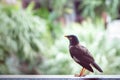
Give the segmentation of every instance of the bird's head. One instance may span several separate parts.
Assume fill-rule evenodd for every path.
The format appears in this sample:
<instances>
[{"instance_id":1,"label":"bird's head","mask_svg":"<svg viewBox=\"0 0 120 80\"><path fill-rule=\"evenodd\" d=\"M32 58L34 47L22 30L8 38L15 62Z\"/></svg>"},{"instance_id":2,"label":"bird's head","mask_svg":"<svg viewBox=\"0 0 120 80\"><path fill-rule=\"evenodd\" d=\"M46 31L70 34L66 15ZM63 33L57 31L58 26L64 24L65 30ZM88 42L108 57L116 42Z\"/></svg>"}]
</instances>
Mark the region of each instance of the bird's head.
<instances>
[{"instance_id":1,"label":"bird's head","mask_svg":"<svg viewBox=\"0 0 120 80\"><path fill-rule=\"evenodd\" d=\"M67 35L64 37L67 37L69 39L70 43L70 45L77 45L79 42L78 38L74 35Z\"/></svg>"}]
</instances>

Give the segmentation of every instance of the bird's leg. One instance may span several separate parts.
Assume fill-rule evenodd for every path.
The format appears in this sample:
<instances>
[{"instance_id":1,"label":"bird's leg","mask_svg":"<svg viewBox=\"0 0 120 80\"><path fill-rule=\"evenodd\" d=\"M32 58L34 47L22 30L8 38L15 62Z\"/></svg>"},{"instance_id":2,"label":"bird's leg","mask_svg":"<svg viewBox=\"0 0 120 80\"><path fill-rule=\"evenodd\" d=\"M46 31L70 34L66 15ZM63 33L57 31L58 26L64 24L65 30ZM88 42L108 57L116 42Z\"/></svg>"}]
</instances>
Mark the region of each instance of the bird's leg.
<instances>
[{"instance_id":1,"label":"bird's leg","mask_svg":"<svg viewBox=\"0 0 120 80\"><path fill-rule=\"evenodd\" d=\"M81 77L85 76L84 73L86 69L84 68L82 68L82 71L81 69L80 74L75 74L75 77Z\"/></svg>"},{"instance_id":2,"label":"bird's leg","mask_svg":"<svg viewBox=\"0 0 120 80\"><path fill-rule=\"evenodd\" d=\"M86 69L83 67L79 75L79 77L84 76L84 73Z\"/></svg>"}]
</instances>

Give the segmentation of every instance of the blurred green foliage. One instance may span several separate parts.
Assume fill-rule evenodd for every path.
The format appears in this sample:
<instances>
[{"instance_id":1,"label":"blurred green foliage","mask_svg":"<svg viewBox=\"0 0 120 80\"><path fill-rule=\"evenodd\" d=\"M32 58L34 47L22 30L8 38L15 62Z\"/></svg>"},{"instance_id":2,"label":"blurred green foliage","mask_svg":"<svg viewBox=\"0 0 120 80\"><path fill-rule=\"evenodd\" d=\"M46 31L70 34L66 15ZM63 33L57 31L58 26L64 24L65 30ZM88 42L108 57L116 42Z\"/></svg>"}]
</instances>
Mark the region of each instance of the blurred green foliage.
<instances>
[{"instance_id":1,"label":"blurred green foliage","mask_svg":"<svg viewBox=\"0 0 120 80\"><path fill-rule=\"evenodd\" d=\"M103 74L120 74L120 62L119 64L120 56L120 45L119 47L120 40L111 40L107 37L107 33L104 29L103 21L99 19L95 22L90 21L92 20L87 20L81 24L73 23L72 22L69 26L63 27L61 25L57 20L56 22L57 14L58 13L54 12L54 11L50 13L46 8L42 8L37 10L32 10L32 5L27 8L26 10L22 10L21 8L16 8L16 6L12 6L10 7L6 5L1 5L0 3L0 15L1 13L0 20L0 74L73 74L78 73L81 67L73 61L69 54L68 49L69 44L67 39L64 38L64 35L70 34L74 34L78 36L81 44L82 44L88 48L98 64L100 65L104 72ZM101 74L96 71L95 72L97 74ZM91 74L93 73L89 73L87 74Z\"/></svg>"},{"instance_id":2,"label":"blurred green foliage","mask_svg":"<svg viewBox=\"0 0 120 80\"><path fill-rule=\"evenodd\" d=\"M119 10L118 12L120 5L119 7L120 3L120 0L92 0L94 1L86 0L82 0L82 2L80 6L78 7L84 11L82 13L84 17L91 17L95 19L95 17L100 17L101 16L103 12L105 12L113 18L113 19L119 16L118 13L119 15Z\"/></svg>"},{"instance_id":3,"label":"blurred green foliage","mask_svg":"<svg viewBox=\"0 0 120 80\"><path fill-rule=\"evenodd\" d=\"M8 69L9 68L9 64L7 64L11 60L9 60L11 57L17 59L18 62L15 63L17 63L26 62L26 61L28 62L24 64L34 65L32 67L38 63L41 62L41 55L39 54L42 53L42 48L44 48L45 46L45 44L43 43L47 43L48 45L46 45L46 48L50 43L51 42L47 42L47 39L43 40L43 38L49 38L50 41L50 37L45 26L46 26L46 24L45 20L42 19L32 15L32 13L29 13L25 11L21 10L14 10L10 8L9 7L9 12L7 11L8 6L2 6L0 12L1 15L0 20L0 49L1 55L0 59L1 63L3 60L4 65L7 65ZM1 74L5 72L3 70L1 67ZM37 57L38 59L39 57L40 61L37 62L36 59ZM8 73L14 73L13 71L11 72L8 71ZM14 62L10 64L11 65L13 64L14 66ZM18 68L18 65L15 67ZM47 35L46 33L47 31ZM44 44L44 47L43 46Z\"/></svg>"}]
</instances>

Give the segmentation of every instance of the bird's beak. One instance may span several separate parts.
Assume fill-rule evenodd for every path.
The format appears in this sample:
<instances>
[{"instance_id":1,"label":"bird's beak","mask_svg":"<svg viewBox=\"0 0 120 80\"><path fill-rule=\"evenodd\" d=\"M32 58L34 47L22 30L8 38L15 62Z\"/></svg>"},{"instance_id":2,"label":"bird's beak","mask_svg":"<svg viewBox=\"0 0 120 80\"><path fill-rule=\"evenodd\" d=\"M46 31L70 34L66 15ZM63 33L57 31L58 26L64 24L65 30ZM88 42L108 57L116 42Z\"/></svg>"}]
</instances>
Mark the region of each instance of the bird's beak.
<instances>
[{"instance_id":1,"label":"bird's beak","mask_svg":"<svg viewBox=\"0 0 120 80\"><path fill-rule=\"evenodd\" d=\"M64 37L68 38L68 36L66 34Z\"/></svg>"}]
</instances>

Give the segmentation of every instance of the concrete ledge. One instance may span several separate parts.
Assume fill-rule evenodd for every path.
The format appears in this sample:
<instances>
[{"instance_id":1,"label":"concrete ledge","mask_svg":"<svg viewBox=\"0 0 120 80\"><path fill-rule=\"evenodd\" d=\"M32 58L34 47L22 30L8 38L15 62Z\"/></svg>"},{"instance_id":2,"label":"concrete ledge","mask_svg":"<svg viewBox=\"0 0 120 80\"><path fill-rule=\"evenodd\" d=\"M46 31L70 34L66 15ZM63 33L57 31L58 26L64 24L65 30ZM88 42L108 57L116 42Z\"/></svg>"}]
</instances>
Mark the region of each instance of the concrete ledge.
<instances>
[{"instance_id":1,"label":"concrete ledge","mask_svg":"<svg viewBox=\"0 0 120 80\"><path fill-rule=\"evenodd\" d=\"M0 75L0 80L17 80L15 79L20 80L32 80L30 79L35 80L37 79L38 80L120 80L120 75L88 75L84 77L74 77L74 75Z\"/></svg>"}]
</instances>

